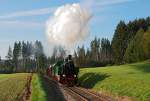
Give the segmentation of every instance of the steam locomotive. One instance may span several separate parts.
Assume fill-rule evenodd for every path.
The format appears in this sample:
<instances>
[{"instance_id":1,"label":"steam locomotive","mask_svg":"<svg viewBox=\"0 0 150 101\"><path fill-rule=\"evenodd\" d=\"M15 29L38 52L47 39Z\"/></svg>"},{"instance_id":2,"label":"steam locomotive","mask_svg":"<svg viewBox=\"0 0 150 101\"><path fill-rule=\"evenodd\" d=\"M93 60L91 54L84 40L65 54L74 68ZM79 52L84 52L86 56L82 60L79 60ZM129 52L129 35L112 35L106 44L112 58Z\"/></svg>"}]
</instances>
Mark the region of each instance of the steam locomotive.
<instances>
[{"instance_id":1,"label":"steam locomotive","mask_svg":"<svg viewBox=\"0 0 150 101\"><path fill-rule=\"evenodd\" d=\"M50 77L64 85L71 86L73 86L77 84L78 76L79 69L77 67L76 68L72 59L72 56L71 55L67 55L69 56L63 60L60 60L58 61L53 65L46 69L48 70L46 72L49 77L50 75Z\"/></svg>"}]
</instances>

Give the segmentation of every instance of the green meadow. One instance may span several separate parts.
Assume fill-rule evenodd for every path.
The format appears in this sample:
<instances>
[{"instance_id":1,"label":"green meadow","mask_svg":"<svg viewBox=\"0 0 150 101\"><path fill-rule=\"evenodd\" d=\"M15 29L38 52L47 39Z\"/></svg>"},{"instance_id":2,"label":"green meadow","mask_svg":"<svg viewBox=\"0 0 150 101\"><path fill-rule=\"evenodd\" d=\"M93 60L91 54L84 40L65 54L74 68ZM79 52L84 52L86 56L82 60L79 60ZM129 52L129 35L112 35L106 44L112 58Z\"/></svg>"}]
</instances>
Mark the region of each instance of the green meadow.
<instances>
[{"instance_id":1,"label":"green meadow","mask_svg":"<svg viewBox=\"0 0 150 101\"><path fill-rule=\"evenodd\" d=\"M105 93L110 94L115 97L116 96L127 96L131 98L136 101L150 101L150 60L147 61L138 63L123 65L117 66L113 66L94 68L86 68L80 69L79 78L79 82L81 86Z\"/></svg>"}]
</instances>

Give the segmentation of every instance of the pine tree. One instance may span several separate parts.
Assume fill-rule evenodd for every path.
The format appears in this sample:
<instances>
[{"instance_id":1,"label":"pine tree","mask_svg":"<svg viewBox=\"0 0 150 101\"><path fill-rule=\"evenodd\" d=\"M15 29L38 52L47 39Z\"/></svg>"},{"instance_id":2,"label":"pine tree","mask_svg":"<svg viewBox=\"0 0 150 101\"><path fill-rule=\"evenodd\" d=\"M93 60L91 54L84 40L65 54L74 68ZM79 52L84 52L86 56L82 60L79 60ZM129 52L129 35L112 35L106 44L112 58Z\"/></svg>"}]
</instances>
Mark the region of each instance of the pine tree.
<instances>
[{"instance_id":1,"label":"pine tree","mask_svg":"<svg viewBox=\"0 0 150 101\"><path fill-rule=\"evenodd\" d=\"M38 72L39 72L43 73L46 67L47 67L46 63L47 65L47 59L45 55L44 54L40 54L39 57L38 56L36 63L37 61L38 68Z\"/></svg>"},{"instance_id":2,"label":"pine tree","mask_svg":"<svg viewBox=\"0 0 150 101\"><path fill-rule=\"evenodd\" d=\"M13 60L15 68L15 70L17 70L17 66L18 58L17 45L16 41L14 44L13 55Z\"/></svg>"},{"instance_id":3,"label":"pine tree","mask_svg":"<svg viewBox=\"0 0 150 101\"><path fill-rule=\"evenodd\" d=\"M31 43L27 41L26 45L27 47L27 53L26 54L28 59L30 59L30 58L33 53L33 48L32 43ZM43 54L43 48L42 43L40 47L41 49L42 47L41 51Z\"/></svg>"},{"instance_id":4,"label":"pine tree","mask_svg":"<svg viewBox=\"0 0 150 101\"><path fill-rule=\"evenodd\" d=\"M40 41L36 41L34 47L34 54L35 58L38 58L42 53L43 55L43 47L41 42Z\"/></svg>"},{"instance_id":5,"label":"pine tree","mask_svg":"<svg viewBox=\"0 0 150 101\"><path fill-rule=\"evenodd\" d=\"M130 43L126 51L125 56L125 61L128 63L135 62L139 61L144 60L145 57L143 47L143 40L142 42L143 38L144 30L141 28L136 34L136 35L132 41Z\"/></svg>"},{"instance_id":6,"label":"pine tree","mask_svg":"<svg viewBox=\"0 0 150 101\"><path fill-rule=\"evenodd\" d=\"M11 60L13 56L12 50L10 46L9 47L8 52L7 57L6 55L7 60Z\"/></svg>"},{"instance_id":7,"label":"pine tree","mask_svg":"<svg viewBox=\"0 0 150 101\"><path fill-rule=\"evenodd\" d=\"M126 40L127 36L127 27L124 21L120 21L119 24L118 24L114 34L112 42L113 56L116 64L118 64L123 63L123 59L127 46L127 38Z\"/></svg>"},{"instance_id":8,"label":"pine tree","mask_svg":"<svg viewBox=\"0 0 150 101\"><path fill-rule=\"evenodd\" d=\"M103 65L110 63L111 63L112 59L110 58L112 58L112 54L111 45L109 40L105 38L102 38L101 41L101 52L100 50L101 58L101 63L105 64Z\"/></svg>"},{"instance_id":9,"label":"pine tree","mask_svg":"<svg viewBox=\"0 0 150 101\"><path fill-rule=\"evenodd\" d=\"M42 70L41 67L42 69L41 63L42 65L41 60L43 63L43 60L42 60L44 56L43 46L41 42L40 41L36 41L34 47L34 55L36 62L36 71L38 71ZM44 67L43 66L43 68L44 68Z\"/></svg>"},{"instance_id":10,"label":"pine tree","mask_svg":"<svg viewBox=\"0 0 150 101\"><path fill-rule=\"evenodd\" d=\"M15 71L19 71L18 64L19 66L19 57L21 57L21 42L17 43L17 42L14 43L13 56L13 60L15 68Z\"/></svg>"},{"instance_id":11,"label":"pine tree","mask_svg":"<svg viewBox=\"0 0 150 101\"><path fill-rule=\"evenodd\" d=\"M26 68L26 64L27 52L27 46L25 42L23 40L22 45L22 56L23 60L21 61L23 61L23 65L22 65L24 69Z\"/></svg>"},{"instance_id":12,"label":"pine tree","mask_svg":"<svg viewBox=\"0 0 150 101\"><path fill-rule=\"evenodd\" d=\"M86 54L86 65L88 66L90 64L91 58L91 52L89 48L88 47Z\"/></svg>"},{"instance_id":13,"label":"pine tree","mask_svg":"<svg viewBox=\"0 0 150 101\"><path fill-rule=\"evenodd\" d=\"M144 33L143 38L143 45L144 53L146 57L146 59L150 59L150 26L149 29Z\"/></svg>"},{"instance_id":14,"label":"pine tree","mask_svg":"<svg viewBox=\"0 0 150 101\"><path fill-rule=\"evenodd\" d=\"M95 37L95 39L91 41L91 45L90 43L91 47L91 56L93 60L93 61L98 62L99 58L98 60L99 56L98 58L100 44L100 40Z\"/></svg>"}]
</instances>

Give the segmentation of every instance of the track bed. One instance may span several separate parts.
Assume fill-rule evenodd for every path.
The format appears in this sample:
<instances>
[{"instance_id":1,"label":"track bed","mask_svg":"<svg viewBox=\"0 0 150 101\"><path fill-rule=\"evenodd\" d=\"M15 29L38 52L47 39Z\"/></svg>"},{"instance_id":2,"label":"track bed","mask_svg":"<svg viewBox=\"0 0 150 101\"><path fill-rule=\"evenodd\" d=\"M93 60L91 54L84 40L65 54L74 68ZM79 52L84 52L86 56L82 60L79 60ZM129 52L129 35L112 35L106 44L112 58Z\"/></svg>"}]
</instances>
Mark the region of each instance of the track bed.
<instances>
[{"instance_id":1,"label":"track bed","mask_svg":"<svg viewBox=\"0 0 150 101\"><path fill-rule=\"evenodd\" d=\"M65 89L67 93L71 95L75 100L76 101L116 101L110 97L102 95L99 94L88 90L88 89L83 88L79 87L63 87L63 89Z\"/></svg>"},{"instance_id":2,"label":"track bed","mask_svg":"<svg viewBox=\"0 0 150 101\"><path fill-rule=\"evenodd\" d=\"M110 97L102 95L98 93L91 91L87 89L75 86L73 87L68 87L60 84L55 81L52 81L54 80L48 78L47 76L46 78L52 82L50 83L53 83L55 85L59 85L57 89L61 91L64 96L64 97L66 100L67 101L116 101Z\"/></svg>"}]
</instances>

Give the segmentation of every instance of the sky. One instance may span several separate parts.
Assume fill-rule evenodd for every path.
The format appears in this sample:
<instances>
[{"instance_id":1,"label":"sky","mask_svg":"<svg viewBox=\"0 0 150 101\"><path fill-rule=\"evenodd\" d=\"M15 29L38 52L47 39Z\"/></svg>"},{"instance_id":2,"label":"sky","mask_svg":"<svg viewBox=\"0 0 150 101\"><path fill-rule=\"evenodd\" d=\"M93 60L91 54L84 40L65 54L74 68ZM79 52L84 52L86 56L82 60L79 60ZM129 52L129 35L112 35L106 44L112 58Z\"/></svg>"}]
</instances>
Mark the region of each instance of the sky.
<instances>
[{"instance_id":1,"label":"sky","mask_svg":"<svg viewBox=\"0 0 150 101\"><path fill-rule=\"evenodd\" d=\"M59 7L63 5L75 3L79 3L82 7L88 9L92 15L92 17L89 23L89 36L81 43L88 47L89 45L90 40L91 40L96 36L101 38L103 37L107 38L111 40L113 36L115 28L120 20L122 20L126 22L126 24L129 20L133 20L137 18L144 18L150 16L150 11L149 13L150 7L150 0L0 0L0 55L3 59L7 54L9 44L12 48L15 41L23 41L21 40L28 41L26 40L31 41L39 40L43 43L45 52L49 55L51 46L48 44L47 39L45 33L45 24L48 19L52 16L55 10Z\"/></svg>"}]
</instances>

